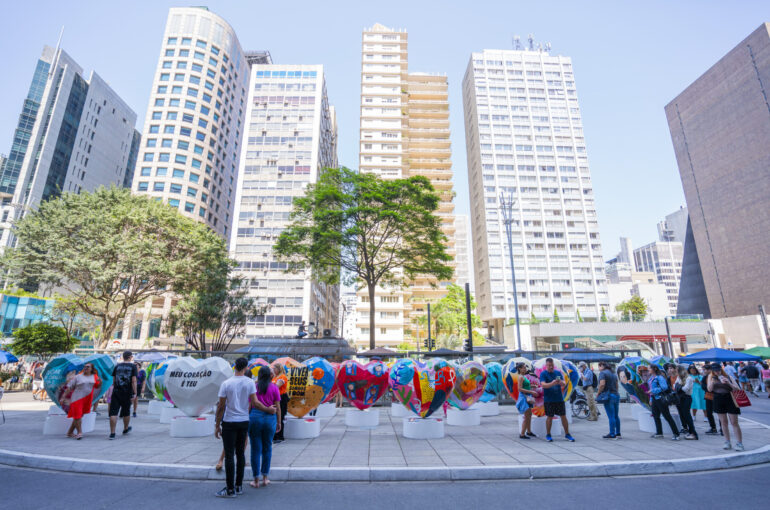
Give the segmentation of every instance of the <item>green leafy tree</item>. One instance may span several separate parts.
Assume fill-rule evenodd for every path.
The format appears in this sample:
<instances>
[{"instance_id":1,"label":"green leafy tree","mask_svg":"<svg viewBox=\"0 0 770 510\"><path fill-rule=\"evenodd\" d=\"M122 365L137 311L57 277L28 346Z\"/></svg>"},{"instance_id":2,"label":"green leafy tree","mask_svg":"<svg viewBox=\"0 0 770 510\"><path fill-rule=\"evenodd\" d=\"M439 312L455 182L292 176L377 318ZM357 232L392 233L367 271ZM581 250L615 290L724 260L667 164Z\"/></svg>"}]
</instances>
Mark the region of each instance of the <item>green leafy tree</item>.
<instances>
[{"instance_id":1,"label":"green leafy tree","mask_svg":"<svg viewBox=\"0 0 770 510\"><path fill-rule=\"evenodd\" d=\"M558 312L555 308L554 310L553 315L553 322L555 323L559 323L560 321L559 314L558 316Z\"/></svg>"},{"instance_id":2,"label":"green leafy tree","mask_svg":"<svg viewBox=\"0 0 770 510\"><path fill-rule=\"evenodd\" d=\"M112 187L99 189L92 193L64 193L58 198L46 201L15 224L16 247L6 251L0 262L10 281L26 288L39 285L67 288L73 308L100 321L101 347L105 347L121 320L131 308L151 297L170 291L184 295L200 287L207 269L228 258L224 241L205 225L183 216L174 208L145 196L132 195L129 190Z\"/></svg>"},{"instance_id":3,"label":"green leafy tree","mask_svg":"<svg viewBox=\"0 0 770 510\"><path fill-rule=\"evenodd\" d=\"M45 308L41 310L41 314L49 322L63 327L67 335L68 339L76 338L81 339L85 337L95 338L100 326L98 319L81 311L75 301L68 296L56 296L54 304L52 308Z\"/></svg>"},{"instance_id":4,"label":"green leafy tree","mask_svg":"<svg viewBox=\"0 0 770 510\"><path fill-rule=\"evenodd\" d=\"M305 196L295 199L290 224L281 234L273 249L278 258L288 262L290 271L311 271L313 278L328 284L337 284L341 279L348 284L356 283L367 288L370 308L370 348L375 348L375 290L377 286L401 287L418 276L428 276L440 281L451 279L454 270L446 263L452 259L445 250L447 239L441 230L441 219L435 214L439 205L439 198L429 180L423 176L386 180L369 173L360 173L344 168L335 169L327 168L321 174L317 183L308 186Z\"/></svg>"},{"instance_id":5,"label":"green leafy tree","mask_svg":"<svg viewBox=\"0 0 770 510\"><path fill-rule=\"evenodd\" d=\"M17 329L13 331L13 341L9 346L12 352L17 356L25 356L34 355L46 360L50 359L54 354L71 352L79 343L78 339L69 336L63 327L57 326L42 322L39 322Z\"/></svg>"},{"instance_id":6,"label":"green leafy tree","mask_svg":"<svg viewBox=\"0 0 770 510\"><path fill-rule=\"evenodd\" d=\"M578 323L582 323L583 321L582 317L578 308L576 311L576 318Z\"/></svg>"},{"instance_id":7,"label":"green leafy tree","mask_svg":"<svg viewBox=\"0 0 770 510\"><path fill-rule=\"evenodd\" d=\"M603 322L608 322L608 317L607 319L606 311L604 307L602 307L601 310L601 316L600 321Z\"/></svg>"},{"instance_id":8,"label":"green leafy tree","mask_svg":"<svg viewBox=\"0 0 770 510\"><path fill-rule=\"evenodd\" d=\"M414 346L410 343L405 341L400 343L396 346L396 350L403 351L407 351L414 350Z\"/></svg>"},{"instance_id":9,"label":"green leafy tree","mask_svg":"<svg viewBox=\"0 0 770 510\"><path fill-rule=\"evenodd\" d=\"M531 313L530 320L530 324L537 324L540 322L535 315L533 311Z\"/></svg>"},{"instance_id":10,"label":"green leafy tree","mask_svg":"<svg viewBox=\"0 0 770 510\"><path fill-rule=\"evenodd\" d=\"M465 292L463 288L454 284L448 284L447 289L447 294L431 305L431 319L432 335L438 339L442 333L467 339L467 317L465 305ZM481 327L482 322L476 313L471 312L471 328ZM427 314L421 314L417 320L421 327L427 327ZM472 293L470 299L471 310L475 309L476 303Z\"/></svg>"},{"instance_id":11,"label":"green leafy tree","mask_svg":"<svg viewBox=\"0 0 770 510\"><path fill-rule=\"evenodd\" d=\"M639 322L644 320L648 312L648 305L642 297L635 295L628 300L620 303L616 307L617 311L621 312L622 320Z\"/></svg>"}]
</instances>

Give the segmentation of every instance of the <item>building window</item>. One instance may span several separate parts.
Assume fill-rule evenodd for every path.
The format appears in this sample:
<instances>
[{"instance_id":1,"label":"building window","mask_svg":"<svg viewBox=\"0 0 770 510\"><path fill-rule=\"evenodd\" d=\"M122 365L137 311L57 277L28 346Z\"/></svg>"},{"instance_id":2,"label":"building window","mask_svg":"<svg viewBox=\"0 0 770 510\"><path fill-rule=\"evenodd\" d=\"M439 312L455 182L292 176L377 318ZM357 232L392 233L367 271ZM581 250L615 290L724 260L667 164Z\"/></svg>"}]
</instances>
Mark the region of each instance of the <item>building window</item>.
<instances>
[{"instance_id":1,"label":"building window","mask_svg":"<svg viewBox=\"0 0 770 510\"><path fill-rule=\"evenodd\" d=\"M167 112L166 119L169 120L176 120L177 118L177 112Z\"/></svg>"},{"instance_id":2,"label":"building window","mask_svg":"<svg viewBox=\"0 0 770 510\"><path fill-rule=\"evenodd\" d=\"M185 175L185 171L183 170L178 169L174 169L172 173L172 177L175 178L184 179Z\"/></svg>"},{"instance_id":3,"label":"building window","mask_svg":"<svg viewBox=\"0 0 770 510\"><path fill-rule=\"evenodd\" d=\"M152 162L154 159L154 153L145 153L143 157L143 161L148 162Z\"/></svg>"},{"instance_id":4,"label":"building window","mask_svg":"<svg viewBox=\"0 0 770 510\"><path fill-rule=\"evenodd\" d=\"M138 185L138 191L147 191L148 189L148 182L139 182Z\"/></svg>"},{"instance_id":5,"label":"building window","mask_svg":"<svg viewBox=\"0 0 770 510\"><path fill-rule=\"evenodd\" d=\"M152 113L152 119L155 120L160 120L162 116L162 112L158 111L156 111Z\"/></svg>"},{"instance_id":6,"label":"building window","mask_svg":"<svg viewBox=\"0 0 770 510\"><path fill-rule=\"evenodd\" d=\"M177 44L177 38L175 37L169 37L167 40L167 44L171 45L173 44Z\"/></svg>"},{"instance_id":7,"label":"building window","mask_svg":"<svg viewBox=\"0 0 770 510\"><path fill-rule=\"evenodd\" d=\"M161 73L160 77L160 81L167 81L169 80L170 74L168 73Z\"/></svg>"},{"instance_id":8,"label":"building window","mask_svg":"<svg viewBox=\"0 0 770 510\"><path fill-rule=\"evenodd\" d=\"M151 174L151 167L142 167L141 170L141 176L150 176Z\"/></svg>"},{"instance_id":9,"label":"building window","mask_svg":"<svg viewBox=\"0 0 770 510\"><path fill-rule=\"evenodd\" d=\"M169 192L172 193L177 194L181 194L182 190L182 186L178 184L171 184L170 187Z\"/></svg>"},{"instance_id":10,"label":"building window","mask_svg":"<svg viewBox=\"0 0 770 510\"><path fill-rule=\"evenodd\" d=\"M191 172L189 178L190 182L198 183L199 181L199 175Z\"/></svg>"},{"instance_id":11,"label":"building window","mask_svg":"<svg viewBox=\"0 0 770 510\"><path fill-rule=\"evenodd\" d=\"M166 162L170 161L170 154L168 153L160 153L159 157L159 161L162 162Z\"/></svg>"},{"instance_id":12,"label":"building window","mask_svg":"<svg viewBox=\"0 0 770 510\"><path fill-rule=\"evenodd\" d=\"M181 44L187 46L187 45L191 45L191 38L187 37L183 38L182 39Z\"/></svg>"},{"instance_id":13,"label":"building window","mask_svg":"<svg viewBox=\"0 0 770 510\"><path fill-rule=\"evenodd\" d=\"M185 211L190 213L194 212L195 205L194 204L189 202L185 202Z\"/></svg>"},{"instance_id":14,"label":"building window","mask_svg":"<svg viewBox=\"0 0 770 510\"><path fill-rule=\"evenodd\" d=\"M155 182L153 187L153 191L156 192L163 192L165 188L165 183L163 182Z\"/></svg>"},{"instance_id":15,"label":"building window","mask_svg":"<svg viewBox=\"0 0 770 510\"><path fill-rule=\"evenodd\" d=\"M146 147L156 147L157 141L157 139L153 138L149 139L147 139L146 143Z\"/></svg>"},{"instance_id":16,"label":"building window","mask_svg":"<svg viewBox=\"0 0 770 510\"><path fill-rule=\"evenodd\" d=\"M156 99L153 106L160 107L164 106L166 100L158 98L160 99Z\"/></svg>"},{"instance_id":17,"label":"building window","mask_svg":"<svg viewBox=\"0 0 770 510\"><path fill-rule=\"evenodd\" d=\"M188 186L187 191L187 196L193 198L197 197L197 190L194 188Z\"/></svg>"},{"instance_id":18,"label":"building window","mask_svg":"<svg viewBox=\"0 0 770 510\"><path fill-rule=\"evenodd\" d=\"M167 174L167 168L165 167L158 167L156 170L156 176L163 177L165 177Z\"/></svg>"},{"instance_id":19,"label":"building window","mask_svg":"<svg viewBox=\"0 0 770 510\"><path fill-rule=\"evenodd\" d=\"M180 203L180 200L176 199L169 199L167 204L174 208L178 208Z\"/></svg>"},{"instance_id":20,"label":"building window","mask_svg":"<svg viewBox=\"0 0 770 510\"><path fill-rule=\"evenodd\" d=\"M176 155L175 158L175 162L179 164L186 164L187 158L186 156L182 155Z\"/></svg>"},{"instance_id":21,"label":"building window","mask_svg":"<svg viewBox=\"0 0 770 510\"><path fill-rule=\"evenodd\" d=\"M181 94L182 92L182 86L178 86L180 85L176 86L173 86L171 91L173 95L174 94Z\"/></svg>"}]
</instances>

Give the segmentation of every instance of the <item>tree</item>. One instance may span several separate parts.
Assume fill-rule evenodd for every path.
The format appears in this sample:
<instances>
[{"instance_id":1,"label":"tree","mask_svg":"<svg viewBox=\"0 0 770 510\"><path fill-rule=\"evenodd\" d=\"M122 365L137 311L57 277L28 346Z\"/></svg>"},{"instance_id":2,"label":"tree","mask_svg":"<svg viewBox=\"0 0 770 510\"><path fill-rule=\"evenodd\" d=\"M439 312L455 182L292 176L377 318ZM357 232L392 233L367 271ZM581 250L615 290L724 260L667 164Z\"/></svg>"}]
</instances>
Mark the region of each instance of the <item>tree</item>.
<instances>
[{"instance_id":1,"label":"tree","mask_svg":"<svg viewBox=\"0 0 770 510\"><path fill-rule=\"evenodd\" d=\"M601 310L601 316L600 321L603 322L608 322L608 317L607 319L606 311L604 307L602 307Z\"/></svg>"},{"instance_id":2,"label":"tree","mask_svg":"<svg viewBox=\"0 0 770 510\"><path fill-rule=\"evenodd\" d=\"M77 303L68 296L56 296L54 305L51 309L46 308L40 313L50 322L59 325L64 328L68 339L88 337L95 339L98 333L100 324L98 320L92 316L83 313L78 307Z\"/></svg>"},{"instance_id":3,"label":"tree","mask_svg":"<svg viewBox=\"0 0 770 510\"><path fill-rule=\"evenodd\" d=\"M553 317L553 322L555 323L559 323L560 321L560 320L557 309L554 308Z\"/></svg>"},{"instance_id":4,"label":"tree","mask_svg":"<svg viewBox=\"0 0 770 510\"><path fill-rule=\"evenodd\" d=\"M132 195L128 189L100 188L92 193L63 193L60 197L41 203L38 210L29 213L15 224L14 233L17 239L17 246L6 251L0 263L10 281L25 287L41 285L66 288L74 309L100 319L101 347L105 347L128 310L147 299L171 291L182 295L201 287L201 277L210 266L215 266L228 256L224 241L207 226L183 216L174 208L145 196Z\"/></svg>"},{"instance_id":5,"label":"tree","mask_svg":"<svg viewBox=\"0 0 770 510\"><path fill-rule=\"evenodd\" d=\"M537 318L534 313L534 311L531 311L530 324L537 324L540 322Z\"/></svg>"},{"instance_id":6,"label":"tree","mask_svg":"<svg viewBox=\"0 0 770 510\"><path fill-rule=\"evenodd\" d=\"M409 351L414 349L414 346L410 343L406 341L399 343L396 347L397 350L402 351Z\"/></svg>"},{"instance_id":7,"label":"tree","mask_svg":"<svg viewBox=\"0 0 770 510\"><path fill-rule=\"evenodd\" d=\"M465 292L463 288L454 284L448 284L447 289L447 294L436 302L431 304L431 319L432 335L438 339L442 333L459 337L467 338L467 317L465 305ZM483 321L472 311L471 316L471 328L481 327ZM427 325L427 314L422 314L417 319L419 324L424 327ZM475 300L471 293L470 299L471 310L475 310L476 304Z\"/></svg>"},{"instance_id":8,"label":"tree","mask_svg":"<svg viewBox=\"0 0 770 510\"><path fill-rule=\"evenodd\" d=\"M620 303L616 306L616 310L621 312L622 316L622 320L639 322L644 320L648 312L648 305L642 297L635 295L628 300Z\"/></svg>"},{"instance_id":9,"label":"tree","mask_svg":"<svg viewBox=\"0 0 770 510\"><path fill-rule=\"evenodd\" d=\"M13 335L14 340L9 346L12 352L17 356L25 356L32 355L37 356L47 361L54 354L70 352L79 344L78 340L69 336L63 327L57 326L42 322L39 322L14 330Z\"/></svg>"},{"instance_id":10,"label":"tree","mask_svg":"<svg viewBox=\"0 0 770 510\"><path fill-rule=\"evenodd\" d=\"M445 249L446 237L441 230L441 219L434 214L439 204L439 198L429 180L421 175L403 179L385 180L373 174L356 172L346 168L327 168L321 174L317 182L308 186L305 196L296 198L291 216L292 223L282 232L273 249L278 258L288 263L288 271L311 271L313 278L328 284L338 284L341 277L346 284L356 283L367 288L370 308L369 320L370 348L375 348L375 290L377 286L401 287L418 275L432 277L439 281L451 279L454 270L445 263L451 260Z\"/></svg>"},{"instance_id":11,"label":"tree","mask_svg":"<svg viewBox=\"0 0 770 510\"><path fill-rule=\"evenodd\" d=\"M576 311L576 318L578 323L582 323L583 321L582 317L578 308Z\"/></svg>"}]
</instances>

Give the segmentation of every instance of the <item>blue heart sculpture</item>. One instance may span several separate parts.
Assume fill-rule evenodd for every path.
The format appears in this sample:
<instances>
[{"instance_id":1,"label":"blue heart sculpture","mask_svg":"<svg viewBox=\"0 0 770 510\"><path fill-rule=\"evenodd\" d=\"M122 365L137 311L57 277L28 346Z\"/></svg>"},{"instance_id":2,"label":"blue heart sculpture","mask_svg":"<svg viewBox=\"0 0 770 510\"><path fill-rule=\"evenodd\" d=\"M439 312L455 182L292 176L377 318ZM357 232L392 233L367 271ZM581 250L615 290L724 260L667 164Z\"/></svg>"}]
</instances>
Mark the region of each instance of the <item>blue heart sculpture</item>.
<instances>
[{"instance_id":1,"label":"blue heart sculpture","mask_svg":"<svg viewBox=\"0 0 770 510\"><path fill-rule=\"evenodd\" d=\"M113 358L106 354L94 354L87 357L83 360L83 364L90 363L94 366L101 381L101 385L98 390L94 392L93 402L97 402L107 391L113 382L113 372L115 365Z\"/></svg>"},{"instance_id":2,"label":"blue heart sculpture","mask_svg":"<svg viewBox=\"0 0 770 510\"><path fill-rule=\"evenodd\" d=\"M60 400L65 386L68 380L82 370L84 366L84 360L73 354L65 354L55 358L49 362L42 374L44 387L49 397L57 406L61 407Z\"/></svg>"}]
</instances>

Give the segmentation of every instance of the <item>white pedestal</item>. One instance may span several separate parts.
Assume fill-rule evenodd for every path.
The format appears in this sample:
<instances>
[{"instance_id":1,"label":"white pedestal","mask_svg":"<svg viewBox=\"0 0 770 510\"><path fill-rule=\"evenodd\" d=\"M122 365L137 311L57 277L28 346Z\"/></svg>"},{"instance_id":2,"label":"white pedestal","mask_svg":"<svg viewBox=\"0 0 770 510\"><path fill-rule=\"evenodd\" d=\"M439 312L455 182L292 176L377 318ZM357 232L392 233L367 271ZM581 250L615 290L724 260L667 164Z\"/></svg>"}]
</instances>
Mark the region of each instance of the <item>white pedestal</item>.
<instances>
[{"instance_id":1,"label":"white pedestal","mask_svg":"<svg viewBox=\"0 0 770 510\"><path fill-rule=\"evenodd\" d=\"M215 428L215 416L206 414L199 417L177 416L171 420L170 433L170 437L203 437L213 435Z\"/></svg>"},{"instance_id":2,"label":"white pedestal","mask_svg":"<svg viewBox=\"0 0 770 510\"><path fill-rule=\"evenodd\" d=\"M51 405L48 410L48 414L49 416L54 415L66 415L66 412L65 412L59 407L55 405Z\"/></svg>"},{"instance_id":3,"label":"white pedestal","mask_svg":"<svg viewBox=\"0 0 770 510\"><path fill-rule=\"evenodd\" d=\"M167 408L173 408L173 404L167 401L150 400L148 404L148 408L147 412L149 415L153 415L160 416L162 409Z\"/></svg>"},{"instance_id":4,"label":"white pedestal","mask_svg":"<svg viewBox=\"0 0 770 510\"><path fill-rule=\"evenodd\" d=\"M49 414L45 421L43 432L44 435L65 435L67 432L73 420L67 417L62 410L62 414ZM88 433L94 431L96 414L92 412L91 413L85 414L82 419L82 433Z\"/></svg>"},{"instance_id":5,"label":"white pedestal","mask_svg":"<svg viewBox=\"0 0 770 510\"><path fill-rule=\"evenodd\" d=\"M427 418L409 417L403 418L403 434L405 438L418 439L438 439L444 437L444 424L445 422L443 418L435 418L431 417Z\"/></svg>"},{"instance_id":6,"label":"white pedestal","mask_svg":"<svg viewBox=\"0 0 770 510\"><path fill-rule=\"evenodd\" d=\"M493 416L497 416L500 414L499 403L495 401L488 402L478 402L471 407L471 409L478 409L480 412L482 417Z\"/></svg>"},{"instance_id":7,"label":"white pedestal","mask_svg":"<svg viewBox=\"0 0 770 510\"><path fill-rule=\"evenodd\" d=\"M391 405L391 413L392 417L396 418L411 417L418 417L418 415L414 413L409 409L401 404L394 401Z\"/></svg>"},{"instance_id":8,"label":"white pedestal","mask_svg":"<svg viewBox=\"0 0 770 510\"><path fill-rule=\"evenodd\" d=\"M315 416L315 418L322 418L324 419L333 417L336 415L337 409L336 404L332 402L328 402L330 403L325 403L320 405L317 409Z\"/></svg>"},{"instance_id":9,"label":"white pedestal","mask_svg":"<svg viewBox=\"0 0 770 510\"><path fill-rule=\"evenodd\" d=\"M539 437L545 438L546 433L546 417L540 417L532 416L531 421L531 431ZM561 417L555 416L552 421L551 432L552 437L564 435L564 432L561 423ZM520 414L518 418L519 430L520 432L524 417L524 416ZM571 423L571 417L567 414L567 420L570 425Z\"/></svg>"},{"instance_id":10,"label":"white pedestal","mask_svg":"<svg viewBox=\"0 0 770 510\"><path fill-rule=\"evenodd\" d=\"M173 407L165 407L161 409L160 416L160 423L169 424L174 417L181 416L186 416L180 409Z\"/></svg>"},{"instance_id":11,"label":"white pedestal","mask_svg":"<svg viewBox=\"0 0 770 510\"><path fill-rule=\"evenodd\" d=\"M470 408L466 410L462 410L450 407L447 412L447 424L451 426L460 426L462 427L477 426L481 424L481 413L480 409Z\"/></svg>"},{"instance_id":12,"label":"white pedestal","mask_svg":"<svg viewBox=\"0 0 770 510\"><path fill-rule=\"evenodd\" d=\"M314 417L298 419L290 416L286 418L284 425L284 435L285 439L304 439L315 438L320 435L320 421Z\"/></svg>"},{"instance_id":13,"label":"white pedestal","mask_svg":"<svg viewBox=\"0 0 770 510\"><path fill-rule=\"evenodd\" d=\"M376 408L372 408L362 411L356 408L346 410L345 423L346 427L353 427L374 428L379 425L380 411Z\"/></svg>"},{"instance_id":14,"label":"white pedestal","mask_svg":"<svg viewBox=\"0 0 770 510\"><path fill-rule=\"evenodd\" d=\"M639 413L639 430L653 434L656 432L655 423L651 413L645 410ZM670 427L666 420L661 415L662 428L662 432L666 435L671 432ZM682 430L681 420L678 414L672 414L672 417L677 425L677 430Z\"/></svg>"},{"instance_id":15,"label":"white pedestal","mask_svg":"<svg viewBox=\"0 0 770 510\"><path fill-rule=\"evenodd\" d=\"M639 420L642 413L647 412L645 408L641 405L636 403L631 406L631 414L633 419L635 420Z\"/></svg>"}]
</instances>

